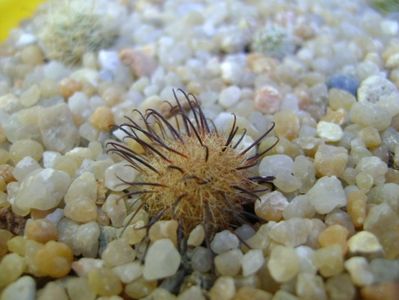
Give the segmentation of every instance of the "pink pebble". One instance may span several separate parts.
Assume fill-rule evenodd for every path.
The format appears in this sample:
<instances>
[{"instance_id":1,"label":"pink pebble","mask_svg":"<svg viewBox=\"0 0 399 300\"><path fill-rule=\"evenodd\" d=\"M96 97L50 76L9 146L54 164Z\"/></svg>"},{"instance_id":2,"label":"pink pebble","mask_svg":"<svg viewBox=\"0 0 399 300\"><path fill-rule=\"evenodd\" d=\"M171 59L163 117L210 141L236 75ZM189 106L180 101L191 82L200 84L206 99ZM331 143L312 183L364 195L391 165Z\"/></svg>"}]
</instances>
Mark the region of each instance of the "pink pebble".
<instances>
[{"instance_id":1,"label":"pink pebble","mask_svg":"<svg viewBox=\"0 0 399 300\"><path fill-rule=\"evenodd\" d=\"M255 107L257 109L261 112L271 114L276 112L279 110L282 98L280 92L275 88L271 86L264 86L257 90L254 101Z\"/></svg>"}]
</instances>

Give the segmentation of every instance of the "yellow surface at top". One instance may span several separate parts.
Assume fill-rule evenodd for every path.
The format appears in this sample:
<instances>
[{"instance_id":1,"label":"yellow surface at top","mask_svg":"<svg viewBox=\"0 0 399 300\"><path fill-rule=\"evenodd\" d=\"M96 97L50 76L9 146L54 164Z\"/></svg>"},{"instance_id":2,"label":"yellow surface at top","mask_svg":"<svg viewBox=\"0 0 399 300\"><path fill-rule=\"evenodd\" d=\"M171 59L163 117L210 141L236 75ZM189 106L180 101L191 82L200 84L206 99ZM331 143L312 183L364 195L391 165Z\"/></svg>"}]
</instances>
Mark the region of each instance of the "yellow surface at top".
<instances>
[{"instance_id":1,"label":"yellow surface at top","mask_svg":"<svg viewBox=\"0 0 399 300\"><path fill-rule=\"evenodd\" d=\"M4 41L8 36L10 31L14 28L18 27L19 23L23 20L28 18L33 15L38 6L46 0L0 0L0 42Z\"/></svg>"}]
</instances>

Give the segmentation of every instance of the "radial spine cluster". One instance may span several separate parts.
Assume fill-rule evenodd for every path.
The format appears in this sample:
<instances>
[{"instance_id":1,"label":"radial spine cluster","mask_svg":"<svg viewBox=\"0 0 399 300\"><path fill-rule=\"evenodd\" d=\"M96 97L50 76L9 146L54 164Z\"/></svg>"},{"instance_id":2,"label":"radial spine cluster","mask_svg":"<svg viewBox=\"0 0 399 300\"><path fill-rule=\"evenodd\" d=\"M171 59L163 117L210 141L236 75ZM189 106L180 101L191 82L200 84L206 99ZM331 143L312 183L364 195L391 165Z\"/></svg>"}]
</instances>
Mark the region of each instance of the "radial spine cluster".
<instances>
[{"instance_id":1,"label":"radial spine cluster","mask_svg":"<svg viewBox=\"0 0 399 300\"><path fill-rule=\"evenodd\" d=\"M235 117L228 136L220 134L211 121L206 118L198 100L192 95L179 90L184 97L184 103L180 102L175 90L174 94L177 106L170 104L172 117L168 119L155 109L148 109L145 114L135 111L139 116L140 122L127 117L127 122L118 126L126 135L124 143L108 142L108 150L117 154L127 161L132 167L139 171L139 180L132 182L120 181L132 187L126 196L140 195L141 205L139 209L145 207L152 217L149 226L161 219L176 219L186 235L198 224L203 224L206 231L211 234L217 230L246 222L244 206L253 203L258 197L256 192L263 192L271 187L263 185L270 182L273 178L252 175L251 169L270 148L251 156L249 154L273 128L273 126L247 147L242 150L242 144L247 130L240 130L236 123ZM133 150L130 146L132 141L141 146L142 151Z\"/></svg>"}]
</instances>

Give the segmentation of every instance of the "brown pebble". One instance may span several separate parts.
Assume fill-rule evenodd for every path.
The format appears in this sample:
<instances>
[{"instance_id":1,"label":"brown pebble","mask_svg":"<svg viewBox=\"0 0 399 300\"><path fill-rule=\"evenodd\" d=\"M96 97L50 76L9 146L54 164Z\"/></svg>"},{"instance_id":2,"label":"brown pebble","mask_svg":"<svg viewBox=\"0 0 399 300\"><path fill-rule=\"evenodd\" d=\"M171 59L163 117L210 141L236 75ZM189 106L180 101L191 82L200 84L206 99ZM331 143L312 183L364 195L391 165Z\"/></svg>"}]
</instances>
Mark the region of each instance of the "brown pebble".
<instances>
[{"instance_id":1,"label":"brown pebble","mask_svg":"<svg viewBox=\"0 0 399 300\"><path fill-rule=\"evenodd\" d=\"M111 109L105 106L99 106L94 112L91 116L90 119L90 123L96 128L102 131L110 131L112 126L114 123L114 118Z\"/></svg>"},{"instance_id":2,"label":"brown pebble","mask_svg":"<svg viewBox=\"0 0 399 300\"><path fill-rule=\"evenodd\" d=\"M69 78L64 78L66 79L61 80L58 87L59 89L60 94L65 98L63 99L67 99L70 97L76 92L81 90L82 88L82 84L79 82L73 79Z\"/></svg>"},{"instance_id":3,"label":"brown pebble","mask_svg":"<svg viewBox=\"0 0 399 300\"><path fill-rule=\"evenodd\" d=\"M383 283L378 285L374 285L363 287L360 292L362 299L367 300L398 300L399 298L399 283L391 282L387 283Z\"/></svg>"}]
</instances>

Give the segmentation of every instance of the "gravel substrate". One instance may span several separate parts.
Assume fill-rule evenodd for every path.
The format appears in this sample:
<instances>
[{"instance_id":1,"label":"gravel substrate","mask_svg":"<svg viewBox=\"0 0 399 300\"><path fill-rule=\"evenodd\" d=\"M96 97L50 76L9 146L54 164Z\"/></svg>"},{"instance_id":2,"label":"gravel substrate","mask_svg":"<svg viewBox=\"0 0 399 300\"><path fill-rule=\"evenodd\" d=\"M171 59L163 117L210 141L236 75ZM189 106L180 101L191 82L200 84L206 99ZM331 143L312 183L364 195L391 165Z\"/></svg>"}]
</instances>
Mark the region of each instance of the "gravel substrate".
<instances>
[{"instance_id":1,"label":"gravel substrate","mask_svg":"<svg viewBox=\"0 0 399 300\"><path fill-rule=\"evenodd\" d=\"M81 1L53 1L41 8L34 17L13 31L8 41L0 46L0 229L0 300L178 299L183 300L302 300L399 299L399 18L397 14L382 15L363 1L263 0L186 1L178 0L105 0ZM125 116L137 120L136 108L142 112L153 109L166 119L175 113L163 100L175 103L173 92L177 87L196 95L206 116L222 137L228 137L233 124L247 131L239 146L248 147L274 125L273 129L248 156L270 149L251 171L254 176L274 178L271 191L258 192L258 199L246 206L241 222L218 227L217 232L209 231L199 221L186 227L191 231L180 234L179 225L183 218L165 218L152 224L156 215L134 195L127 199L122 196L133 189L121 181L138 182L145 176L117 156L107 153L107 141L123 141L126 132L115 127L126 121ZM144 156L142 144L130 141L126 146ZM214 173L222 181L230 176L219 169ZM194 161L196 170L202 166Z\"/></svg>"}]
</instances>

